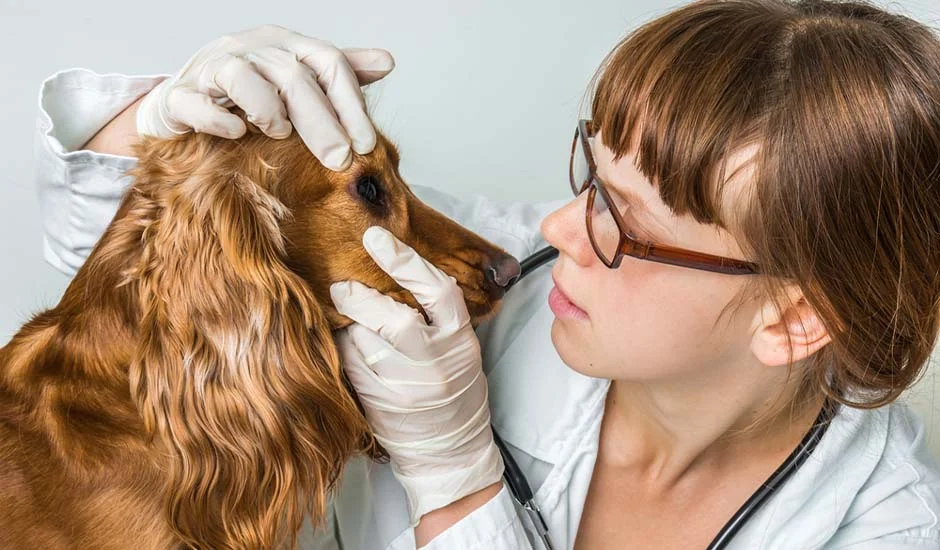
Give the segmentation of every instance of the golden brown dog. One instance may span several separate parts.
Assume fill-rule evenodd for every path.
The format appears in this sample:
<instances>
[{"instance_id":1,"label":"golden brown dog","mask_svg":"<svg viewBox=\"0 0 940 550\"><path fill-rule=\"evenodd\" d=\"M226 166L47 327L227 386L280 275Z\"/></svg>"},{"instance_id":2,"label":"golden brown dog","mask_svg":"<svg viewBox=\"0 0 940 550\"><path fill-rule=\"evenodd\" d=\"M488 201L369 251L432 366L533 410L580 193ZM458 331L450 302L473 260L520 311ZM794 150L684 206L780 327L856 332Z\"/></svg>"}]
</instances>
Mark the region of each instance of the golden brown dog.
<instances>
[{"instance_id":1,"label":"golden brown dog","mask_svg":"<svg viewBox=\"0 0 940 550\"><path fill-rule=\"evenodd\" d=\"M305 513L319 520L346 461L358 453L378 454L367 424L345 380L330 331L350 322L333 309L328 290L332 282L354 278L417 308L416 301L373 263L359 242L367 226L381 224L457 280L476 322L495 311L507 283L519 273L517 261L419 201L399 177L397 150L381 136L375 152L355 159L352 167L341 174L325 170L296 136L279 142L254 132L235 142L200 134L169 140L142 143L135 178L111 224L56 306L33 317L0 352L0 549L264 549L291 546Z\"/></svg>"}]
</instances>

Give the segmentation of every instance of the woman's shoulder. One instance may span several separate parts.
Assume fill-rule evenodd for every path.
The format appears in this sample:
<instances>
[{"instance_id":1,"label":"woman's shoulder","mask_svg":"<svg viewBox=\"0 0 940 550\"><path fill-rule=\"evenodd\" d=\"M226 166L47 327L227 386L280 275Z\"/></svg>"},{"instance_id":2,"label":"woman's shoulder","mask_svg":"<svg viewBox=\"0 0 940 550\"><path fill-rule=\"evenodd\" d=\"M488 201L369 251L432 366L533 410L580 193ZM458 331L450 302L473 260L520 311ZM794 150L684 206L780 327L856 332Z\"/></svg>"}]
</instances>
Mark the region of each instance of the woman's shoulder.
<instances>
[{"instance_id":1,"label":"woman's shoulder","mask_svg":"<svg viewBox=\"0 0 940 550\"><path fill-rule=\"evenodd\" d=\"M828 545L838 547L872 541L903 544L915 547L940 548L940 528L937 523L940 512L940 474L927 446L923 421L905 404L897 402L876 409L866 410L843 408L832 425L843 439L843 443L830 450L835 471L833 481L843 481L845 507L838 529Z\"/></svg>"},{"instance_id":2,"label":"woman's shoulder","mask_svg":"<svg viewBox=\"0 0 940 550\"><path fill-rule=\"evenodd\" d=\"M898 403L868 410L843 406L835 416L816 449L767 504L742 530L736 538L745 548L767 548L771 549L867 547L940 548L940 530L937 519L940 514L940 480L933 460L926 449L922 424L906 405Z\"/></svg>"},{"instance_id":3,"label":"woman's shoulder","mask_svg":"<svg viewBox=\"0 0 940 550\"><path fill-rule=\"evenodd\" d=\"M934 493L933 502L940 501L940 471L937 466L937 461L928 448L924 421L905 403L899 401L873 409L857 409L844 406L833 422L834 428L852 435L844 441L846 445L852 445L869 457L877 457L869 482L873 481L881 474L902 469L909 469L915 483L930 488ZM841 460L847 463L851 462L851 456L842 456Z\"/></svg>"},{"instance_id":4,"label":"woman's shoulder","mask_svg":"<svg viewBox=\"0 0 940 550\"><path fill-rule=\"evenodd\" d=\"M886 423L887 427L886 458L898 462L914 462L925 465L935 478L937 475L936 458L932 456L927 445L926 429L924 419L914 412L912 408L903 402L896 402L871 412L880 412L878 421Z\"/></svg>"},{"instance_id":5,"label":"woman's shoulder","mask_svg":"<svg viewBox=\"0 0 940 550\"><path fill-rule=\"evenodd\" d=\"M886 433L881 459L870 483L875 484L882 480L895 478L898 490L910 492L916 498L911 502L914 506L923 510L930 516L932 525L936 528L940 514L940 472L937 461L927 445L926 431L924 421L905 403L897 402L868 413L873 420L884 424ZM936 546L940 549L940 538Z\"/></svg>"}]
</instances>

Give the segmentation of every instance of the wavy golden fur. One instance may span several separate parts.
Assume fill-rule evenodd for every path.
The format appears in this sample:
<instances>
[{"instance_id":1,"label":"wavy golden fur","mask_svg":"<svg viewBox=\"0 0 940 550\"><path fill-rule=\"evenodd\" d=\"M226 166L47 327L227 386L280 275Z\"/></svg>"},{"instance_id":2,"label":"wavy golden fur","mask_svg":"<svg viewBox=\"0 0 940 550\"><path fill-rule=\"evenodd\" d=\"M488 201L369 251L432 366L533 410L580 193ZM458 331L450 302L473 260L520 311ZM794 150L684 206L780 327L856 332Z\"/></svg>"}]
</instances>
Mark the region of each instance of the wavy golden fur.
<instances>
[{"instance_id":1,"label":"wavy golden fur","mask_svg":"<svg viewBox=\"0 0 940 550\"><path fill-rule=\"evenodd\" d=\"M420 202L397 174L398 152L382 136L374 153L356 157L351 169L335 174L319 165L296 135L278 142L255 132L235 141L196 134L170 140L148 140L140 145L134 185L127 191L115 218L56 306L33 317L0 353L0 549L251 549L292 547L305 514L319 522L346 461L359 453L377 454L368 425L344 378L331 331L348 323L332 307L327 288L336 280L357 279L416 307L414 299L377 268L359 244L363 230L374 223L385 226L459 281L472 315L478 320L493 312L504 292L487 274L506 254Z\"/></svg>"}]
</instances>

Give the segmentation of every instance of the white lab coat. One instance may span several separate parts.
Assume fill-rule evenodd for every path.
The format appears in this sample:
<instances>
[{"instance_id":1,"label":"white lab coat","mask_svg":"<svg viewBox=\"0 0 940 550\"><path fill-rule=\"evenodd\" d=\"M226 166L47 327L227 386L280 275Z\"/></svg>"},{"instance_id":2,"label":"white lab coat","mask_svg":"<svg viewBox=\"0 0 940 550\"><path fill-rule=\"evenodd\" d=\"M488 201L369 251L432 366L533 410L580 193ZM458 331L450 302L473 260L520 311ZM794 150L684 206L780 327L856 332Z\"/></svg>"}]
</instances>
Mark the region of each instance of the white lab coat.
<instances>
[{"instance_id":1,"label":"white lab coat","mask_svg":"<svg viewBox=\"0 0 940 550\"><path fill-rule=\"evenodd\" d=\"M940 478L925 449L923 426L904 405L895 404L872 411L842 409L810 459L736 536L733 549L774 549L857 548L861 549L940 548ZM545 515L556 550L573 547L596 455L607 381L582 376L563 365L550 340L551 313L545 301L551 284L547 267L522 282L508 295L501 313L479 329L489 384L493 424L510 447L536 493L535 498ZM54 75L42 84L36 144L38 186L43 220L45 258L55 267L70 274L79 267L111 219L128 180L122 174L135 160L77 150L114 116L162 78L95 74L85 70L69 70ZM315 535L307 528L301 539L306 549L414 549L413 531L409 527L404 494L388 467L357 459L348 465L341 487L332 502L326 528ZM521 258L542 246L538 222L555 204L498 206L484 200L461 201L427 187L415 190L427 202ZM542 547L528 532L529 528L505 488L499 495L434 540L428 549L525 549Z\"/></svg>"}]
</instances>

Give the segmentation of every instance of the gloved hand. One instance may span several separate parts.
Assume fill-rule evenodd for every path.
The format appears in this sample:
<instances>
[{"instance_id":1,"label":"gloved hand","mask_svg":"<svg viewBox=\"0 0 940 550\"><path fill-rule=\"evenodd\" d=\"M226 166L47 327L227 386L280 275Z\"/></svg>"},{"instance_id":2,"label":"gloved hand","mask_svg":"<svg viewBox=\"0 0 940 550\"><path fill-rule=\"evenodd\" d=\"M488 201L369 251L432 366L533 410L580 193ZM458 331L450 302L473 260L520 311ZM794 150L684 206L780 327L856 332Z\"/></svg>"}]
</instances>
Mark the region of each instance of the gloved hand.
<instances>
[{"instance_id":1,"label":"gloved hand","mask_svg":"<svg viewBox=\"0 0 940 550\"><path fill-rule=\"evenodd\" d=\"M381 227L370 227L363 236L363 244L376 263L407 290L411 292L430 318L430 325L418 311L354 280L331 285L331 296L339 312L357 322L336 334L347 376L357 392L378 441L387 449L394 474L403 486L409 501L412 525L416 525L421 516L500 481L504 467L492 434L480 345L470 321L460 288L454 279L423 259L413 250Z\"/></svg>"},{"instance_id":2,"label":"gloved hand","mask_svg":"<svg viewBox=\"0 0 940 550\"><path fill-rule=\"evenodd\" d=\"M138 134L167 138L193 130L229 138L241 137L247 130L243 121L227 109L236 105L246 112L248 120L271 138L285 138L292 132L291 120L305 144L323 165L334 170L345 169L351 163L350 141L353 150L361 154L371 153L376 141L375 131L366 112L360 86L380 79L394 68L394 61L388 52L378 49L338 49L328 42L308 37L277 26L267 25L220 38L199 50L175 76L164 81L148 94L138 107L137 120Z\"/></svg>"}]
</instances>

